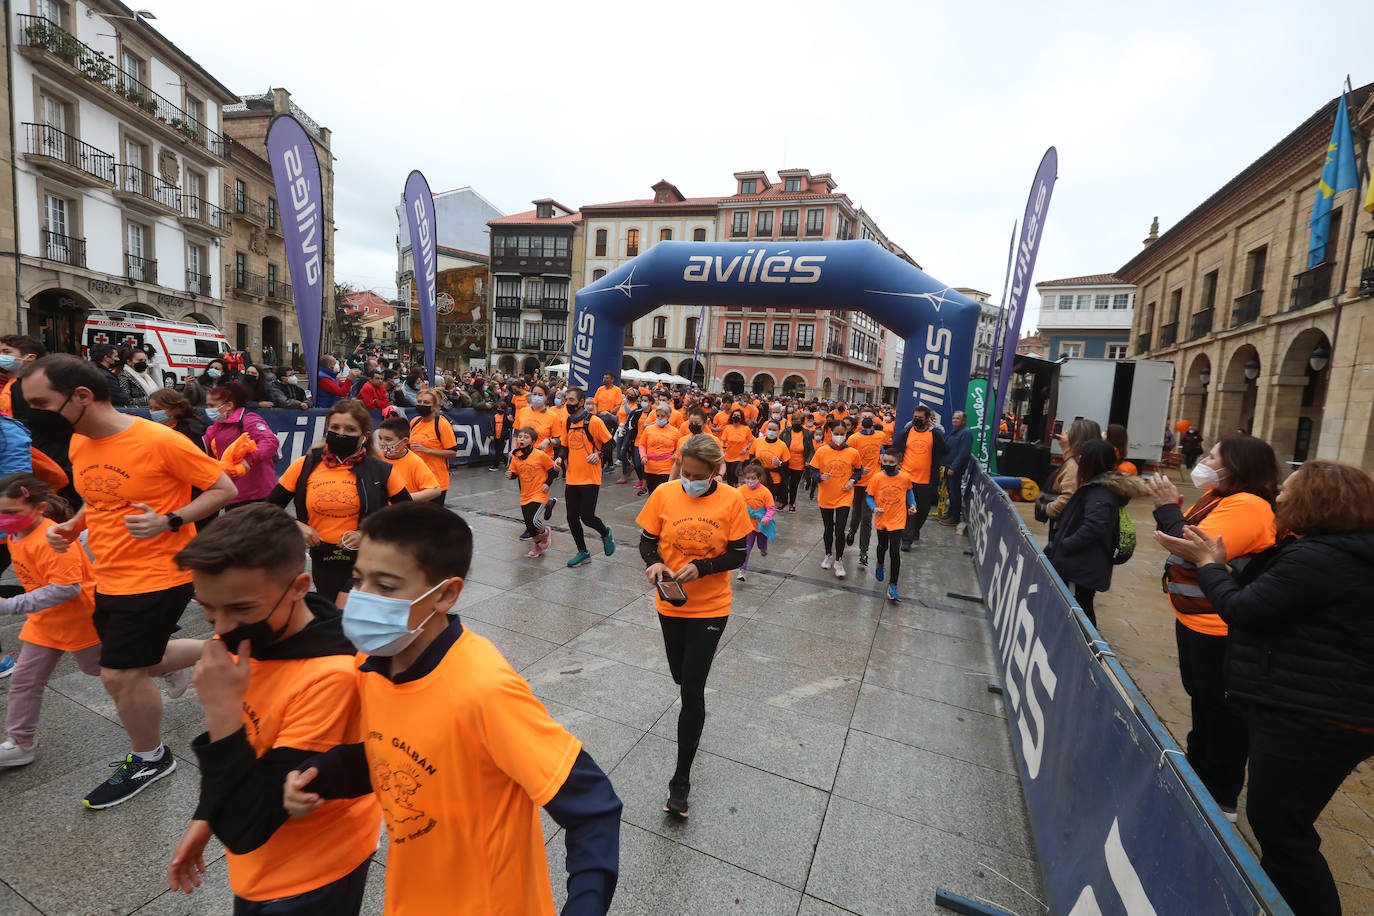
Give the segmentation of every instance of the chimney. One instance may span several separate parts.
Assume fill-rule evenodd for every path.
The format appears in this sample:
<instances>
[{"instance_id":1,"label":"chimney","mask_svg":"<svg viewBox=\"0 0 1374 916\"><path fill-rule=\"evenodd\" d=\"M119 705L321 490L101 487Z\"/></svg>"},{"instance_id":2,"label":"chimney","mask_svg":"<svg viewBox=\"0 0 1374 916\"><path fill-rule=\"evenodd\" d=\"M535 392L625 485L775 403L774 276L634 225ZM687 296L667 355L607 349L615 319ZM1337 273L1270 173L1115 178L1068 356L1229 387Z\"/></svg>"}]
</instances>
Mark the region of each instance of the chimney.
<instances>
[{"instance_id":1,"label":"chimney","mask_svg":"<svg viewBox=\"0 0 1374 916\"><path fill-rule=\"evenodd\" d=\"M1143 246L1147 248L1157 241L1159 237L1159 218L1155 216L1151 225L1148 237L1142 242Z\"/></svg>"},{"instance_id":2,"label":"chimney","mask_svg":"<svg viewBox=\"0 0 1374 916\"><path fill-rule=\"evenodd\" d=\"M332 134L331 130L326 127L320 127L319 132L320 140L323 146L327 148L329 147Z\"/></svg>"},{"instance_id":3,"label":"chimney","mask_svg":"<svg viewBox=\"0 0 1374 916\"><path fill-rule=\"evenodd\" d=\"M274 114L290 114L290 92L281 88L273 88L272 92L273 100L273 108Z\"/></svg>"}]
</instances>

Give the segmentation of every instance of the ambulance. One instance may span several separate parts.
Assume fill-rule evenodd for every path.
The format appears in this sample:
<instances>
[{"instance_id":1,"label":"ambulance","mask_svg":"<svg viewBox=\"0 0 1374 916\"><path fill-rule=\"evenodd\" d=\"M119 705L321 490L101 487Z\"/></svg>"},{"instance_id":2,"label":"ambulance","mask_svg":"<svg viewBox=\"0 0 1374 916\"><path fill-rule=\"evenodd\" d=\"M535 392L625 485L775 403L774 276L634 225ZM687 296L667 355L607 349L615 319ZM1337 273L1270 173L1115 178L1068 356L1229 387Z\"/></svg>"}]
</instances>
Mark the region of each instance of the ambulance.
<instances>
[{"instance_id":1,"label":"ambulance","mask_svg":"<svg viewBox=\"0 0 1374 916\"><path fill-rule=\"evenodd\" d=\"M128 347L144 350L149 356L150 370L156 373L163 387L172 387L182 381L187 373L201 373L212 359L222 359L230 350L229 342L217 328L207 324L171 320L132 311L99 309L90 311L81 337L84 356L93 344L109 344L117 348Z\"/></svg>"}]
</instances>

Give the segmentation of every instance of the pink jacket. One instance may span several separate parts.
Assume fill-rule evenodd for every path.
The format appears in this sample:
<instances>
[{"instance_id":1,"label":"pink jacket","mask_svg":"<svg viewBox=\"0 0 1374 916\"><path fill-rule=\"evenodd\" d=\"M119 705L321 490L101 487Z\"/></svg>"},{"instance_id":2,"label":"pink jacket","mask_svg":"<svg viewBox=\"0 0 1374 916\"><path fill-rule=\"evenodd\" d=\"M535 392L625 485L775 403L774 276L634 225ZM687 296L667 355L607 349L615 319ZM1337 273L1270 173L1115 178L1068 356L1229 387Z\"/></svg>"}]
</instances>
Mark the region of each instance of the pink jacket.
<instances>
[{"instance_id":1,"label":"pink jacket","mask_svg":"<svg viewBox=\"0 0 1374 916\"><path fill-rule=\"evenodd\" d=\"M257 450L248 459L249 470L242 477L232 478L238 487L238 495L230 504L265 498L273 489L276 483L275 458L279 448L279 440L260 416L240 407L212 424L203 436L207 450L212 457L219 458L240 435L247 432L257 445Z\"/></svg>"}]
</instances>

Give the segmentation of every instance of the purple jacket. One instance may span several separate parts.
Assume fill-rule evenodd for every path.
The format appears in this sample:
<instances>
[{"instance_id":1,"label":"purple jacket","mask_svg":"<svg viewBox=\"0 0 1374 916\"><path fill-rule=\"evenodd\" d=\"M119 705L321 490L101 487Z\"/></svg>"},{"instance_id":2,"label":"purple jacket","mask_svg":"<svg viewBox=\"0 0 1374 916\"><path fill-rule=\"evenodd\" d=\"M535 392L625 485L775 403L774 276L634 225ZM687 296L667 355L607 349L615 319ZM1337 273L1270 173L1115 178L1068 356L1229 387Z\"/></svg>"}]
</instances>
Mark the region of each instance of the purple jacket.
<instances>
[{"instance_id":1,"label":"purple jacket","mask_svg":"<svg viewBox=\"0 0 1374 916\"><path fill-rule=\"evenodd\" d=\"M275 459L280 442L263 419L256 414L241 408L231 412L211 425L204 436L207 452L218 459L241 434L247 432L257 445L257 451L248 457L248 472L241 477L231 478L237 485L238 495L230 504L265 498L276 485Z\"/></svg>"}]
</instances>

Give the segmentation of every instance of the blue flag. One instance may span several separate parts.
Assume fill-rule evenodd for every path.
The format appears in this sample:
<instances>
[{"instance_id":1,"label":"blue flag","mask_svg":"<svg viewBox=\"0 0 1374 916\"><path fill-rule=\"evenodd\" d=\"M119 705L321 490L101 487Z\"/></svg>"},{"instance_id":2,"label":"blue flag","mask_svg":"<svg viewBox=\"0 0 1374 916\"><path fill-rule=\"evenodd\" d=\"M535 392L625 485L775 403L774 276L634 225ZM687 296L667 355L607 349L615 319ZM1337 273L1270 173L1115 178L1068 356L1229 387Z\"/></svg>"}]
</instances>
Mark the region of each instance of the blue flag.
<instances>
[{"instance_id":1,"label":"blue flag","mask_svg":"<svg viewBox=\"0 0 1374 916\"><path fill-rule=\"evenodd\" d=\"M1353 141L1345 96L1342 92L1311 217L1311 233L1308 268L1312 268L1326 259L1333 198L1337 192L1358 187L1358 174L1353 147Z\"/></svg>"}]
</instances>

